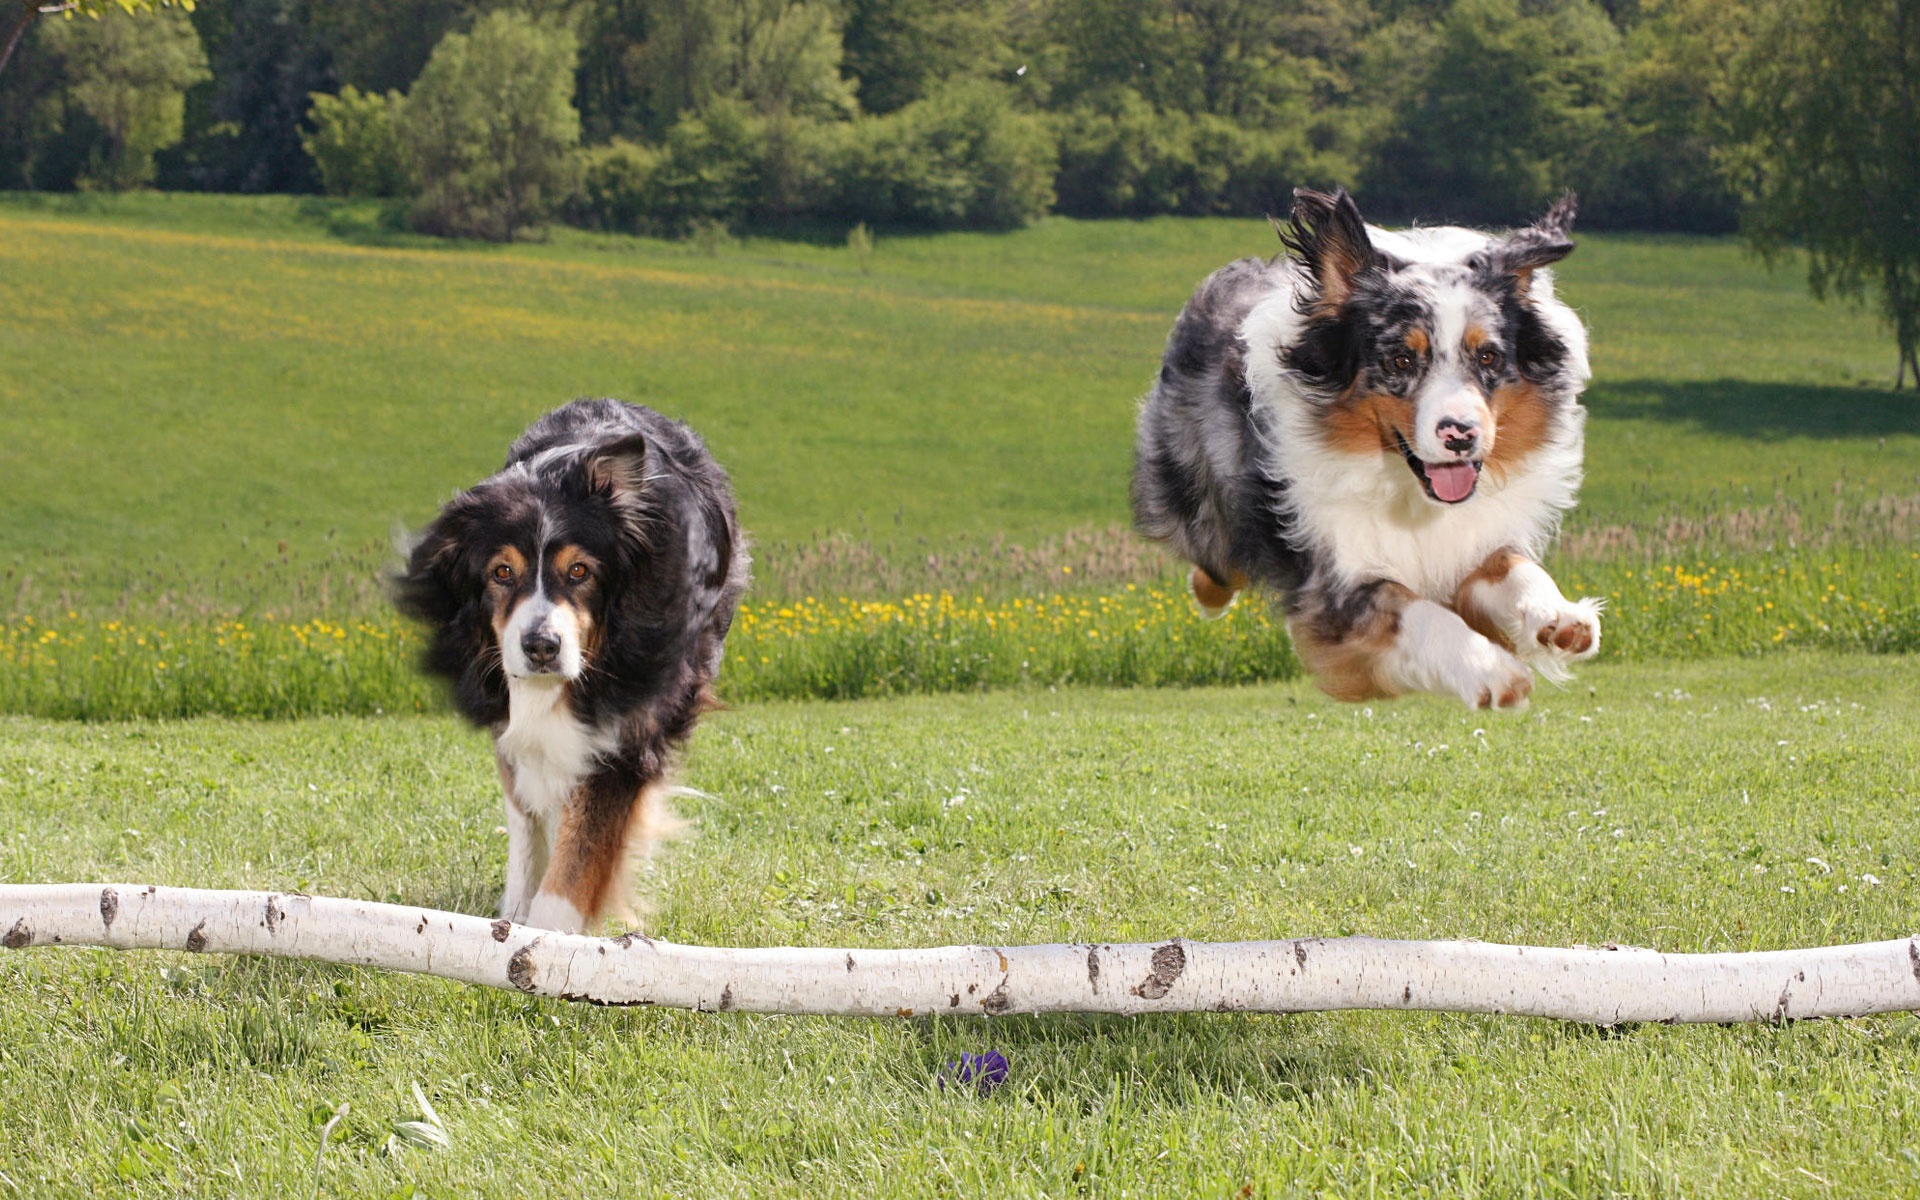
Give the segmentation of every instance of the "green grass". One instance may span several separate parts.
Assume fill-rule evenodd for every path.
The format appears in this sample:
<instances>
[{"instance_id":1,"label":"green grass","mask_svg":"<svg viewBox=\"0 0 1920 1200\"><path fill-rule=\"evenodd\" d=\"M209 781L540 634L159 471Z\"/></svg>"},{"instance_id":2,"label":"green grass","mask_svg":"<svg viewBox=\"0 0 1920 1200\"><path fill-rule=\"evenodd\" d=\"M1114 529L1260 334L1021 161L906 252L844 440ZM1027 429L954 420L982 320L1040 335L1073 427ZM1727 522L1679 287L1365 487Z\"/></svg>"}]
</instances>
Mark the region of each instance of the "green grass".
<instances>
[{"instance_id":1,"label":"green grass","mask_svg":"<svg viewBox=\"0 0 1920 1200\"><path fill-rule=\"evenodd\" d=\"M870 1021L602 1010L357 969L188 956L44 950L0 955L0 1195L713 1195L1804 1196L1905 1194L1920 1186L1920 1019L1910 1015L1768 1027L1635 1027L1610 1033L1531 1020L1410 1014ZM1474 715L1439 701L1336 707L1300 684L1189 692L1064 690L855 703L750 705L704 725L688 767L697 835L672 846L648 878L652 931L683 942L855 946L1346 934L1747 950L1885 938L1911 931L1920 852L1914 829L1916 659L1802 653L1678 666L1598 665L1518 719ZM266 723L222 720L85 724L0 720L0 880L141 879L180 885L288 888L485 912L504 870L496 788L482 737L439 717ZM1012 1083L986 1099L937 1089L939 1063L991 1046L1011 1059ZM437 1150L394 1139L396 1124L419 1118L417 1082L443 1118L451 1145ZM350 1105L316 1171L322 1121Z\"/></svg>"},{"instance_id":2,"label":"green grass","mask_svg":"<svg viewBox=\"0 0 1920 1200\"><path fill-rule=\"evenodd\" d=\"M1257 221L1045 222L1019 234L883 239L866 274L843 247L745 239L706 257L688 245L562 232L548 245L478 249L380 233L360 207L292 198L0 196L0 293L13 317L0 332L9 436L0 447L0 606L21 613L276 609L304 616L366 615L380 604L368 578L395 525L420 525L444 497L496 467L509 440L540 411L575 394L618 394L688 418L707 436L738 482L744 520L770 562L803 557L825 536L872 544L888 563L977 551L998 536L1030 547L1074 530L1124 525L1134 402L1151 378L1168 324L1196 280L1229 257L1272 250L1272 232ZM1587 494L1571 533L1760 507L1920 496L1920 404L1884 390L1893 345L1867 313L1812 302L1794 265L1771 275L1729 241L1593 235L1564 267L1562 291L1593 327L1596 366ZM810 584L777 567L766 576L804 595Z\"/></svg>"},{"instance_id":3,"label":"green grass","mask_svg":"<svg viewBox=\"0 0 1920 1200\"><path fill-rule=\"evenodd\" d=\"M729 701L861 697L1063 685L1142 686L1229 684L1291 679L1301 670L1280 621L1256 598L1215 622L1202 621L1177 579L991 601L984 594L916 593L894 601L820 600L748 601L729 638L720 691ZM415 670L423 641L418 630L391 617L344 622L276 618L130 621L75 615L46 621L25 617L0 624L0 712L83 719L222 714L271 718L438 710L444 689ZM1635 566L1613 559L1564 563L1562 581L1571 593L1607 600L1603 658L1657 662L1813 648L1885 653L1920 651L1920 554L1904 546L1845 545Z\"/></svg>"}]
</instances>

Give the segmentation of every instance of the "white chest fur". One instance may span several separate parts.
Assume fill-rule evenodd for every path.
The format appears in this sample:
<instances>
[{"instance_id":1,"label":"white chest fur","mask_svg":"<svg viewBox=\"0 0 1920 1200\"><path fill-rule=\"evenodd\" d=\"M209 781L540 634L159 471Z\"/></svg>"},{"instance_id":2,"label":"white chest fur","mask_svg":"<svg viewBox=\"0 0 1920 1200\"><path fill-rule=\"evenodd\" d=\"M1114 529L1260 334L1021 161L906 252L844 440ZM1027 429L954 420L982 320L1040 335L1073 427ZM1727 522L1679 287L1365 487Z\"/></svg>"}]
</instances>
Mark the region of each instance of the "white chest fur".
<instances>
[{"instance_id":1,"label":"white chest fur","mask_svg":"<svg viewBox=\"0 0 1920 1200\"><path fill-rule=\"evenodd\" d=\"M1461 581L1495 551L1509 546L1540 557L1554 536L1563 513L1573 504L1580 484L1584 409L1571 409L1557 435L1501 479L1490 469L1473 498L1456 506L1441 506L1424 497L1406 464L1395 455L1347 455L1327 448L1304 405L1276 405L1280 433L1272 453L1289 485L1285 511L1276 515L1294 537L1307 543L1344 583L1391 578L1430 600L1448 601Z\"/></svg>"},{"instance_id":2,"label":"white chest fur","mask_svg":"<svg viewBox=\"0 0 1920 1200\"><path fill-rule=\"evenodd\" d=\"M559 810L600 757L617 748L617 731L595 729L579 720L568 705L565 683L556 676L509 679L509 716L506 726L496 734L496 747L504 762L512 768L514 801L530 816L545 817Z\"/></svg>"}]
</instances>

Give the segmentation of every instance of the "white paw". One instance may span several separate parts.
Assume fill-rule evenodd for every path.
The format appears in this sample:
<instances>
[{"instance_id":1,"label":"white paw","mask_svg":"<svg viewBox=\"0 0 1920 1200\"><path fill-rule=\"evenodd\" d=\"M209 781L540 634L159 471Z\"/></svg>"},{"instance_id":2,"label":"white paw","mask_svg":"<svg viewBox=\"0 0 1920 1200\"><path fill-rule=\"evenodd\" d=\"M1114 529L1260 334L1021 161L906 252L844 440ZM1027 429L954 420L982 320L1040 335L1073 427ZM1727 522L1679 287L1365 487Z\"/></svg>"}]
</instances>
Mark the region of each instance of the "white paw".
<instances>
[{"instance_id":1,"label":"white paw","mask_svg":"<svg viewBox=\"0 0 1920 1200\"><path fill-rule=\"evenodd\" d=\"M566 933L578 933L584 931L586 922L584 914L570 901L554 893L542 892L534 897L524 924L536 928Z\"/></svg>"},{"instance_id":2,"label":"white paw","mask_svg":"<svg viewBox=\"0 0 1920 1200\"><path fill-rule=\"evenodd\" d=\"M1476 638L1450 676L1451 692L1470 707L1478 709L1515 710L1526 707L1533 684L1532 672L1525 663L1502 648L1484 639Z\"/></svg>"},{"instance_id":3,"label":"white paw","mask_svg":"<svg viewBox=\"0 0 1920 1200\"><path fill-rule=\"evenodd\" d=\"M1571 679L1570 664L1591 658L1599 652L1601 636L1600 616L1605 602L1592 597L1558 606L1524 612L1516 644L1520 654L1544 677L1556 683Z\"/></svg>"},{"instance_id":4,"label":"white paw","mask_svg":"<svg viewBox=\"0 0 1920 1200\"><path fill-rule=\"evenodd\" d=\"M1221 618L1234 607L1238 600L1239 596L1236 592L1226 603L1218 606L1211 606L1202 602L1196 597L1194 602L1198 615L1204 620L1215 620Z\"/></svg>"}]
</instances>

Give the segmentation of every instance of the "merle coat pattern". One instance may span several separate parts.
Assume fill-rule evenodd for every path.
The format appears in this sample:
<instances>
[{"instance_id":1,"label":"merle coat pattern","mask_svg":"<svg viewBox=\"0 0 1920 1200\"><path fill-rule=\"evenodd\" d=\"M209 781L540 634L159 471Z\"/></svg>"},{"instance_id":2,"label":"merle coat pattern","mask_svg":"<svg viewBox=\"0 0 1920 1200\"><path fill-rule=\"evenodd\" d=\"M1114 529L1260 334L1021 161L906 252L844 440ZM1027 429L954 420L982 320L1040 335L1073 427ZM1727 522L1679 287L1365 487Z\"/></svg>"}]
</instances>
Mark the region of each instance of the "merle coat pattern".
<instances>
[{"instance_id":1,"label":"merle coat pattern","mask_svg":"<svg viewBox=\"0 0 1920 1200\"><path fill-rule=\"evenodd\" d=\"M1282 235L1285 255L1230 263L1205 280L1175 322L1158 378L1140 413L1133 498L1137 526L1193 563L1192 588L1204 611L1217 615L1251 584L1276 594L1302 660L1329 693L1348 700L1428 690L1497 709L1525 704L1534 670L1560 680L1569 664L1598 652L1600 604L1565 599L1539 562L1580 482L1585 411L1577 401L1588 374L1585 333L1574 313L1555 297L1549 265L1571 253L1572 198L1564 199L1536 224L1503 238L1448 227L1391 232L1368 227L1348 194L1301 191Z\"/></svg>"}]
</instances>

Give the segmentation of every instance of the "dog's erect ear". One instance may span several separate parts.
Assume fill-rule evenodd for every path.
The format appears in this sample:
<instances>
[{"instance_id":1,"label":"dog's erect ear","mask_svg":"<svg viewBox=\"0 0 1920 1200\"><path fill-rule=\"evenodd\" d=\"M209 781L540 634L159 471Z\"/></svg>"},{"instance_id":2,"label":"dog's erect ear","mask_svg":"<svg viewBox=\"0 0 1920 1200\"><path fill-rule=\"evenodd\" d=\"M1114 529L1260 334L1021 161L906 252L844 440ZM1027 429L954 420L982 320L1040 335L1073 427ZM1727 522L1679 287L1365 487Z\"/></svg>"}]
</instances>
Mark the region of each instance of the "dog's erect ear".
<instances>
[{"instance_id":1,"label":"dog's erect ear","mask_svg":"<svg viewBox=\"0 0 1920 1200\"><path fill-rule=\"evenodd\" d=\"M1490 247L1485 253L1482 269L1494 274L1512 276L1522 294L1526 292L1531 282L1533 271L1560 261L1573 252L1574 245L1569 236L1577 208L1577 198L1571 191L1562 195L1538 221Z\"/></svg>"},{"instance_id":2,"label":"dog's erect ear","mask_svg":"<svg viewBox=\"0 0 1920 1200\"><path fill-rule=\"evenodd\" d=\"M594 490L608 492L617 506L630 509L640 507L646 484L648 447L645 436L635 433L597 447L587 455L584 465L590 485Z\"/></svg>"},{"instance_id":3,"label":"dog's erect ear","mask_svg":"<svg viewBox=\"0 0 1920 1200\"><path fill-rule=\"evenodd\" d=\"M1360 275L1383 265L1385 260L1374 249L1357 206L1345 189L1337 187L1331 194L1296 188L1290 221L1279 230L1281 241L1290 253L1309 270L1318 286L1315 309L1336 309L1345 303Z\"/></svg>"}]
</instances>

